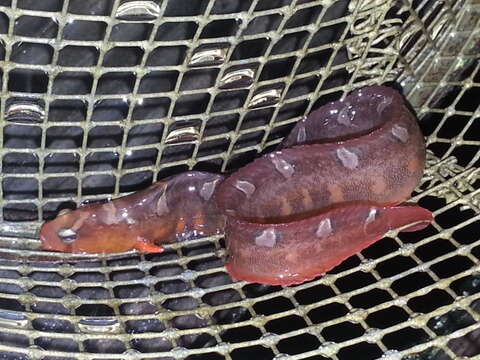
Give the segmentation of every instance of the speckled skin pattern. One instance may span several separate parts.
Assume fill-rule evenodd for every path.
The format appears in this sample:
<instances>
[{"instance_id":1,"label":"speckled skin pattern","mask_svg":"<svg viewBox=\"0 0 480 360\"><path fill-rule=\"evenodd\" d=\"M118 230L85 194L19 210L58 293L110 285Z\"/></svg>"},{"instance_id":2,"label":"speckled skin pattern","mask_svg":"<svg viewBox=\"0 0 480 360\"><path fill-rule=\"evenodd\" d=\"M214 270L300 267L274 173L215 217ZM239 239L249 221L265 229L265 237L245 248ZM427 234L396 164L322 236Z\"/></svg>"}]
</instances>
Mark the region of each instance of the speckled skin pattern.
<instances>
[{"instance_id":1,"label":"speckled skin pattern","mask_svg":"<svg viewBox=\"0 0 480 360\"><path fill-rule=\"evenodd\" d=\"M141 192L103 204L87 205L45 224L40 234L45 249L75 252L119 252L134 248L143 251L161 251L159 243L225 231L228 257L226 266L233 278L261 283L287 285L304 282L326 272L347 258L378 240L389 230L411 224L405 231L413 231L428 225L432 218L430 211L411 205L397 205L408 199L422 177L425 161L425 143L417 123L398 91L382 86L372 86L355 91L346 98L323 106L298 123L277 151L263 156L227 177L199 172L188 172L159 183ZM58 237L59 231L73 228L76 239Z\"/></svg>"}]
</instances>

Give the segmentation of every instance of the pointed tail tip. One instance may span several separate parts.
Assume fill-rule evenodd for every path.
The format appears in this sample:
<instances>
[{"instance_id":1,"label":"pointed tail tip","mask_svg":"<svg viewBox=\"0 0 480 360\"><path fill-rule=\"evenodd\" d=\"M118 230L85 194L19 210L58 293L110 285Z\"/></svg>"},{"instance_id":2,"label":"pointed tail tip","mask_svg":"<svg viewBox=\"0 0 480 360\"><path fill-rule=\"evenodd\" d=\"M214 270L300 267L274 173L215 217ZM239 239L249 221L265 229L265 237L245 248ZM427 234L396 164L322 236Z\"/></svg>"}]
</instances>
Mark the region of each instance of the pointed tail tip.
<instances>
[{"instance_id":1,"label":"pointed tail tip","mask_svg":"<svg viewBox=\"0 0 480 360\"><path fill-rule=\"evenodd\" d=\"M433 220L433 216L432 212L419 206L415 205L401 205L390 208L391 214L392 224L392 229L398 229L403 232L412 232L421 230L425 228L430 225Z\"/></svg>"}]
</instances>

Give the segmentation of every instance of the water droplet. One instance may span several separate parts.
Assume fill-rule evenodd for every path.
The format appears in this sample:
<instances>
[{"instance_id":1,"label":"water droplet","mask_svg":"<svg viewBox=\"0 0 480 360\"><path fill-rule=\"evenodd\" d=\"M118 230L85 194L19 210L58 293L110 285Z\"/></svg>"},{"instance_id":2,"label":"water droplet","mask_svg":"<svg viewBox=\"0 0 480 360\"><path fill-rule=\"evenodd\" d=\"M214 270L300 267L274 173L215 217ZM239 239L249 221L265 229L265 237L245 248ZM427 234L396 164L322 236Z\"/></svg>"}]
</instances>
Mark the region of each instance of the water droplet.
<instances>
[{"instance_id":1,"label":"water droplet","mask_svg":"<svg viewBox=\"0 0 480 360\"><path fill-rule=\"evenodd\" d=\"M167 214L169 211L166 195L166 188L165 190L159 198L156 205L156 212L158 216L161 216Z\"/></svg>"},{"instance_id":2,"label":"water droplet","mask_svg":"<svg viewBox=\"0 0 480 360\"><path fill-rule=\"evenodd\" d=\"M112 334L120 332L120 324L116 319L112 318L84 318L79 321L78 325L81 331L87 333L91 333Z\"/></svg>"},{"instance_id":3,"label":"water droplet","mask_svg":"<svg viewBox=\"0 0 480 360\"><path fill-rule=\"evenodd\" d=\"M219 180L217 179L210 182L205 182L199 192L200 196L206 201L210 200L213 194L217 184Z\"/></svg>"},{"instance_id":4,"label":"water droplet","mask_svg":"<svg viewBox=\"0 0 480 360\"><path fill-rule=\"evenodd\" d=\"M43 122L45 115L44 106L45 106L43 101L39 99L29 98L12 98L7 101L6 105L5 116L5 120L10 122L23 124L28 123L39 123Z\"/></svg>"},{"instance_id":5,"label":"water droplet","mask_svg":"<svg viewBox=\"0 0 480 360\"><path fill-rule=\"evenodd\" d=\"M249 109L272 106L278 103L281 97L282 89L276 88L274 89L270 89L261 91L255 94L250 101L248 105Z\"/></svg>"},{"instance_id":6,"label":"water droplet","mask_svg":"<svg viewBox=\"0 0 480 360\"><path fill-rule=\"evenodd\" d=\"M252 85L255 73L253 69L247 68L245 69L239 69L227 72L223 76L220 81L219 87L222 89L228 89L243 88L248 87Z\"/></svg>"},{"instance_id":7,"label":"water droplet","mask_svg":"<svg viewBox=\"0 0 480 360\"><path fill-rule=\"evenodd\" d=\"M238 179L234 185L235 188L243 192L246 196L248 198L254 193L256 189L255 185L247 181L239 180Z\"/></svg>"},{"instance_id":8,"label":"water droplet","mask_svg":"<svg viewBox=\"0 0 480 360\"><path fill-rule=\"evenodd\" d=\"M383 97L381 102L379 102L376 108L376 110L378 114L382 114L385 109L392 104L393 100L393 98L391 97Z\"/></svg>"},{"instance_id":9,"label":"water droplet","mask_svg":"<svg viewBox=\"0 0 480 360\"><path fill-rule=\"evenodd\" d=\"M188 126L190 127L181 128L173 130L168 134L165 140L165 143L171 145L169 144L176 145L183 144L187 144L198 141L200 135L196 127L192 126Z\"/></svg>"},{"instance_id":10,"label":"water droplet","mask_svg":"<svg viewBox=\"0 0 480 360\"><path fill-rule=\"evenodd\" d=\"M289 179L293 176L294 172L294 167L289 163L285 160L274 154L270 154L270 158L275 168L285 179Z\"/></svg>"},{"instance_id":11,"label":"water droplet","mask_svg":"<svg viewBox=\"0 0 480 360\"><path fill-rule=\"evenodd\" d=\"M158 3L154 1L142 0L135 0L131 1L126 1L121 4L117 9L115 14L115 18L119 20L125 21L144 22L153 21L159 17L160 11L160 7Z\"/></svg>"},{"instance_id":12,"label":"water droplet","mask_svg":"<svg viewBox=\"0 0 480 360\"><path fill-rule=\"evenodd\" d=\"M392 128L391 132L393 136L400 140L401 142L405 143L408 141L409 135L408 130L405 128L397 124L395 124Z\"/></svg>"},{"instance_id":13,"label":"water droplet","mask_svg":"<svg viewBox=\"0 0 480 360\"><path fill-rule=\"evenodd\" d=\"M228 49L229 48L223 47L219 47L217 48L200 48L195 51L190 60L189 65L191 67L198 67L217 66L223 64L225 61Z\"/></svg>"},{"instance_id":14,"label":"water droplet","mask_svg":"<svg viewBox=\"0 0 480 360\"><path fill-rule=\"evenodd\" d=\"M121 208L121 215L120 213L121 219L123 219L128 225L132 225L136 223L136 222L130 215L130 213L127 208L123 208L122 210Z\"/></svg>"},{"instance_id":15,"label":"water droplet","mask_svg":"<svg viewBox=\"0 0 480 360\"><path fill-rule=\"evenodd\" d=\"M444 34L445 27L450 21L450 16L440 16L435 22L435 26L432 27L431 31L431 35L432 40L436 40L439 35Z\"/></svg>"},{"instance_id":16,"label":"water droplet","mask_svg":"<svg viewBox=\"0 0 480 360\"><path fill-rule=\"evenodd\" d=\"M401 360L403 357L401 353L399 351L395 350L388 350L382 355L381 359L384 360Z\"/></svg>"},{"instance_id":17,"label":"water droplet","mask_svg":"<svg viewBox=\"0 0 480 360\"><path fill-rule=\"evenodd\" d=\"M7 311L1 310L0 313L0 325L1 327L12 328L24 328L28 326L28 320L27 316L21 313L11 311Z\"/></svg>"},{"instance_id":18,"label":"water droplet","mask_svg":"<svg viewBox=\"0 0 480 360\"><path fill-rule=\"evenodd\" d=\"M320 222L318 227L316 231L316 236L320 238L323 238L328 236L332 234L333 230L331 225L331 221L329 218L325 218L327 219L324 219Z\"/></svg>"},{"instance_id":19,"label":"water droplet","mask_svg":"<svg viewBox=\"0 0 480 360\"><path fill-rule=\"evenodd\" d=\"M358 157L354 152L350 151L344 147L340 147L342 148L337 149L336 153L338 158L339 158L342 163L343 166L349 169L355 169L358 165L359 161Z\"/></svg>"},{"instance_id":20,"label":"water droplet","mask_svg":"<svg viewBox=\"0 0 480 360\"><path fill-rule=\"evenodd\" d=\"M271 248L275 246L277 237L275 231L275 229L271 228L264 230L260 235L255 238L255 241L256 245L265 247L269 247Z\"/></svg>"}]
</instances>

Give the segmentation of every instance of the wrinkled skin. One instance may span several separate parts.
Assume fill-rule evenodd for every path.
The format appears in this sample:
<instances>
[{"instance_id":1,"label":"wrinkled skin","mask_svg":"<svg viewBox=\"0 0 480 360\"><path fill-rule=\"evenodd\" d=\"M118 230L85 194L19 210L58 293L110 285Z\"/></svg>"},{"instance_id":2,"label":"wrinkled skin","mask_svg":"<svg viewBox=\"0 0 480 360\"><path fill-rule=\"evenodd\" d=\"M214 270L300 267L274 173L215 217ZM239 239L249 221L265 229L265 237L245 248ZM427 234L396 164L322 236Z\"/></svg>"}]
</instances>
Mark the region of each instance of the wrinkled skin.
<instances>
[{"instance_id":1,"label":"wrinkled skin","mask_svg":"<svg viewBox=\"0 0 480 360\"><path fill-rule=\"evenodd\" d=\"M372 86L354 92L345 99L325 105L298 123L276 152L261 157L227 177L199 172L189 172L170 178L143 191L107 203L87 205L44 224L40 233L44 249L60 251L100 253L125 251L135 249L145 252L157 252L163 250L158 244L176 240L185 240L197 235L208 235L225 232L228 257L226 267L236 279L269 284L289 285L303 282L326 272L347 258L381 238L389 230L401 227L407 232L424 228L433 219L430 212L417 206L400 204L408 199L422 177L425 161L425 144L418 125L399 94L394 89L378 86ZM75 239L59 235L70 235L73 231Z\"/></svg>"}]
</instances>

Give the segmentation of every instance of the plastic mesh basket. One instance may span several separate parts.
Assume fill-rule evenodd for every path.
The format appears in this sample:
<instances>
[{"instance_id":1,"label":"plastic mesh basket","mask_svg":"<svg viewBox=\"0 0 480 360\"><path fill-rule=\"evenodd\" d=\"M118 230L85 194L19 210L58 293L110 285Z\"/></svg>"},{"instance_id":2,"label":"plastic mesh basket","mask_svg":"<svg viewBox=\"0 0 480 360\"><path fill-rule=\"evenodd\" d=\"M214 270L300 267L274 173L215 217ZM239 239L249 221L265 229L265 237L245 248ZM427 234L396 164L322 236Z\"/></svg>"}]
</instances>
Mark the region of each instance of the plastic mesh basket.
<instances>
[{"instance_id":1,"label":"plastic mesh basket","mask_svg":"<svg viewBox=\"0 0 480 360\"><path fill-rule=\"evenodd\" d=\"M388 359L443 360L480 357L480 169L480 3L476 0L240 0L0 0L1 77L0 160L0 359L68 360L73 359L230 359ZM400 235L394 232L315 281L288 288L233 282L223 268L223 238L215 237L170 245L161 255L128 254L119 258L96 257L95 261L69 261L65 254L51 254L52 262L38 261L38 226L44 219L51 219L60 209L141 189L160 178L191 169L222 172L235 169L278 144L300 118L322 104L340 98L353 89L373 83L387 83L401 89L414 108L427 139L428 157L426 173L413 199L435 213L435 223L421 232Z\"/></svg>"}]
</instances>

